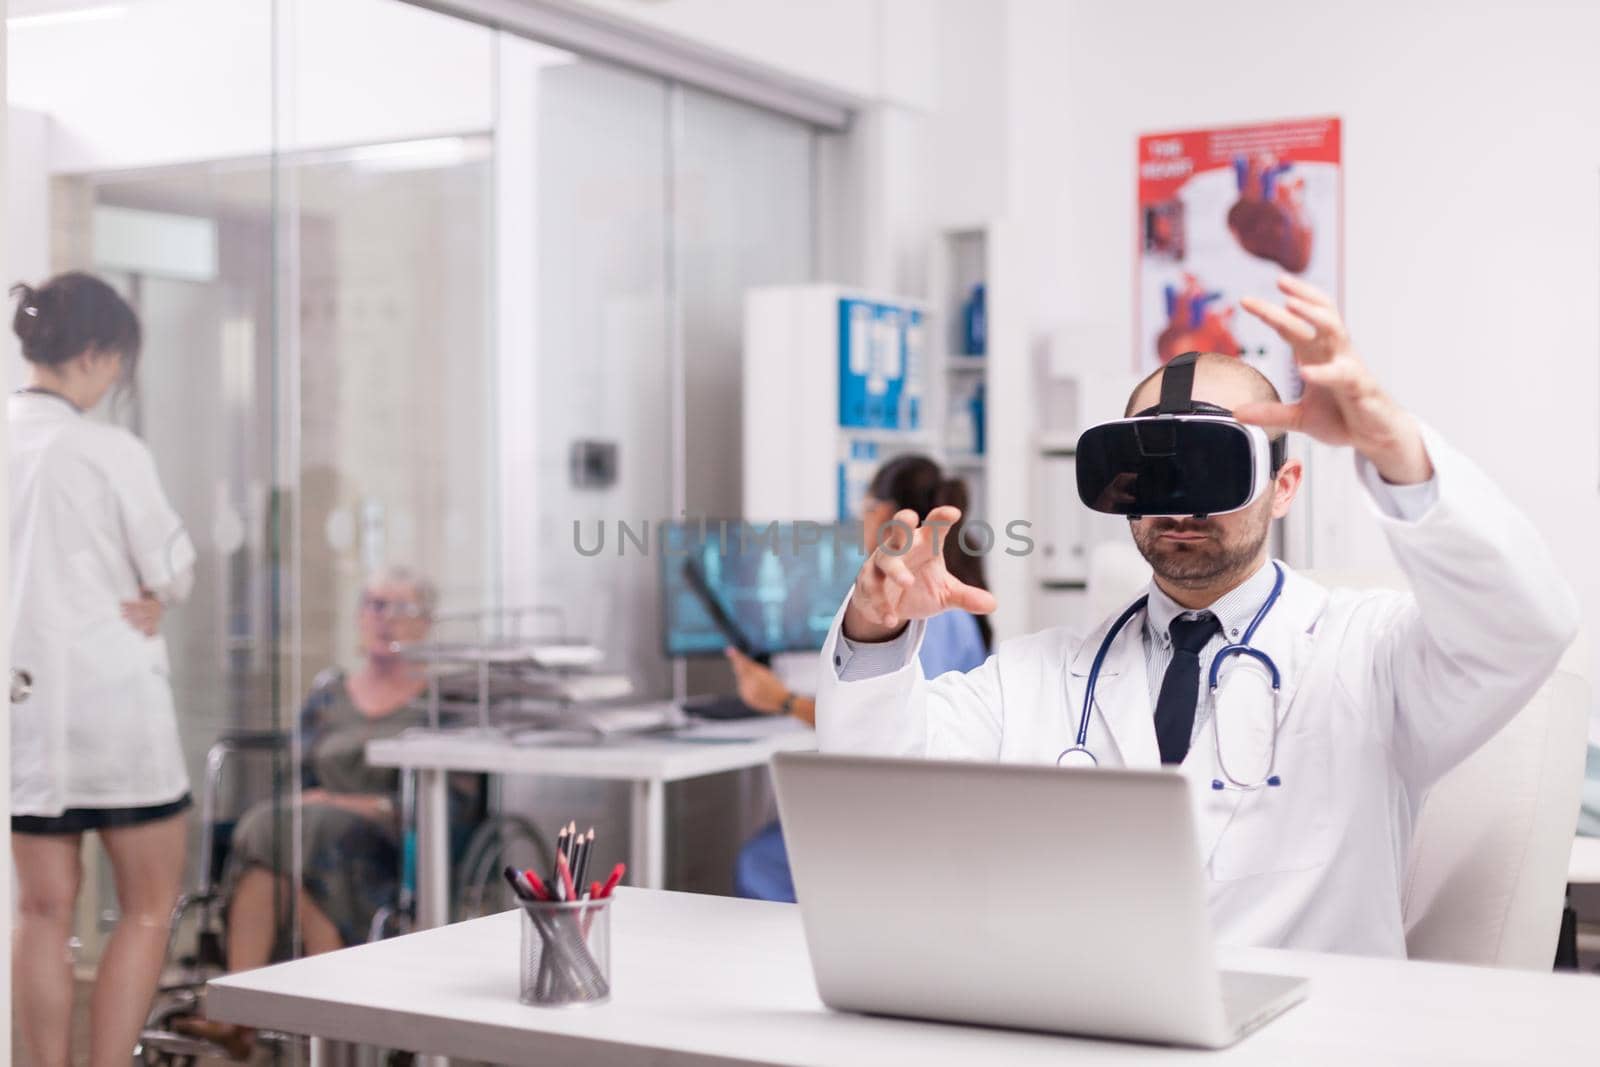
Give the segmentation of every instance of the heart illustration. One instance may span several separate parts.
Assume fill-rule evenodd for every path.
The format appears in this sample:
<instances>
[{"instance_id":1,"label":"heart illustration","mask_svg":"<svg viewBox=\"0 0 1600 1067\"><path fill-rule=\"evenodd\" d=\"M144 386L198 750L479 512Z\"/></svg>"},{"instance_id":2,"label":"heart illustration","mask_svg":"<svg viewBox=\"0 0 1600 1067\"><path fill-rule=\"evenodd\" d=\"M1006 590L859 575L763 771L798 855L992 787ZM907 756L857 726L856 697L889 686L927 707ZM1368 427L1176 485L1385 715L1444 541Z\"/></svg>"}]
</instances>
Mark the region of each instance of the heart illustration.
<instances>
[{"instance_id":1,"label":"heart illustration","mask_svg":"<svg viewBox=\"0 0 1600 1067\"><path fill-rule=\"evenodd\" d=\"M1172 285L1165 286L1165 293L1168 323L1157 339L1157 353L1162 364L1187 351L1214 352L1232 356L1241 355L1242 348L1231 332L1232 306L1216 306L1221 297L1221 292L1207 292L1194 275L1184 274L1182 289Z\"/></svg>"},{"instance_id":2,"label":"heart illustration","mask_svg":"<svg viewBox=\"0 0 1600 1067\"><path fill-rule=\"evenodd\" d=\"M1303 204L1304 180L1288 178L1292 164L1278 161L1271 153L1248 158L1236 157L1233 163L1240 197L1227 213L1227 225L1242 247L1251 255L1276 263L1293 274L1304 271L1310 260L1313 232Z\"/></svg>"}]
</instances>

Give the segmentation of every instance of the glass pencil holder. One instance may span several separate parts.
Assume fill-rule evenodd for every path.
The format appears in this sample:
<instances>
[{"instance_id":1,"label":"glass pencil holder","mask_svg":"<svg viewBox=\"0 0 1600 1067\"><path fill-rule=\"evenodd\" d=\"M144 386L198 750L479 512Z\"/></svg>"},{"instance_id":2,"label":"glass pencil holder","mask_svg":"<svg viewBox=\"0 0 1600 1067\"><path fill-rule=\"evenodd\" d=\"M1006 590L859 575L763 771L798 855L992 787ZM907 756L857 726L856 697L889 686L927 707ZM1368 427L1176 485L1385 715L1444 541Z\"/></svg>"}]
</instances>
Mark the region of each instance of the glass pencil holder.
<instances>
[{"instance_id":1,"label":"glass pencil holder","mask_svg":"<svg viewBox=\"0 0 1600 1067\"><path fill-rule=\"evenodd\" d=\"M573 902L521 901L520 998L523 1003L542 1006L566 1006L604 1002L610 997L610 897Z\"/></svg>"}]
</instances>

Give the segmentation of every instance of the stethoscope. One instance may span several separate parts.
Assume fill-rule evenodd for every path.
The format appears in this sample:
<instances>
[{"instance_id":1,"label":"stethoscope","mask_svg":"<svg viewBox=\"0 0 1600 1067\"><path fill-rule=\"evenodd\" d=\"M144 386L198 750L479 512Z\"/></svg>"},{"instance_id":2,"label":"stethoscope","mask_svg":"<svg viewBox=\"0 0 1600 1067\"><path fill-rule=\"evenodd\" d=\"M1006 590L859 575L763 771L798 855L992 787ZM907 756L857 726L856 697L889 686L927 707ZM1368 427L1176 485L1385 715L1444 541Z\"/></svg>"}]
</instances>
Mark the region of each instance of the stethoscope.
<instances>
[{"instance_id":1,"label":"stethoscope","mask_svg":"<svg viewBox=\"0 0 1600 1067\"><path fill-rule=\"evenodd\" d=\"M1274 561L1275 577L1273 588L1238 642L1226 645L1214 655L1209 670L1208 685L1213 704L1213 737L1217 769L1221 777L1213 779L1211 785L1215 791L1230 787L1246 791L1281 785L1281 777L1275 773L1276 750L1280 725L1281 675L1270 655L1249 645L1253 637L1281 594L1285 580L1284 568ZM1273 718L1266 774L1258 781L1240 781L1228 771L1222 754L1220 717L1215 708L1221 668L1226 659L1243 656L1254 660L1264 667L1270 679L1273 702ZM1067 767L1095 767L1099 761L1086 745L1095 689L1101 669L1115 640L1126 624L1147 607L1148 596L1143 596L1127 608L1110 627L1096 653L1088 677L1075 744L1063 751L1057 758L1057 765Z\"/></svg>"}]
</instances>

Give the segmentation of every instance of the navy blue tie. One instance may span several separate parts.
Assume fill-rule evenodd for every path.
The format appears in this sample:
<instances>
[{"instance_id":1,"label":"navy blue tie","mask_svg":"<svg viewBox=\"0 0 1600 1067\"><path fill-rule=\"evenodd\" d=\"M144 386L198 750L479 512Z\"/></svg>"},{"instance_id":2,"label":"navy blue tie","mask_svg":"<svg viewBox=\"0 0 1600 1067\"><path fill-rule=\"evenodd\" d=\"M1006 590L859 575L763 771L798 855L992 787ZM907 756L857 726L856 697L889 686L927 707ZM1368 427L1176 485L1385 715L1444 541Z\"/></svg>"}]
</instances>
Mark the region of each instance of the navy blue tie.
<instances>
[{"instance_id":1,"label":"navy blue tie","mask_svg":"<svg viewBox=\"0 0 1600 1067\"><path fill-rule=\"evenodd\" d=\"M1189 749L1200 685L1200 653L1213 636L1220 631L1220 623L1214 615L1206 613L1194 619L1175 618L1168 629L1172 640L1172 657L1163 678L1155 710L1155 727L1162 764L1180 764Z\"/></svg>"}]
</instances>

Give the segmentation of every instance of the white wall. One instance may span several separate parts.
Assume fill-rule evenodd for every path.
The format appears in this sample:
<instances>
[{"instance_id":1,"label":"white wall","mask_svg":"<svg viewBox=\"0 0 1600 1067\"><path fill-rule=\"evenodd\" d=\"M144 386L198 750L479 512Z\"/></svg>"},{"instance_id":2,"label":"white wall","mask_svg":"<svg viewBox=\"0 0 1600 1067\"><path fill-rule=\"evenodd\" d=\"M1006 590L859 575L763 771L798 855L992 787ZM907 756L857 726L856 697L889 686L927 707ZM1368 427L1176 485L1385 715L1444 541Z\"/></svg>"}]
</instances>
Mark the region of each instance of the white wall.
<instances>
[{"instance_id":1,"label":"white wall","mask_svg":"<svg viewBox=\"0 0 1600 1067\"><path fill-rule=\"evenodd\" d=\"M1005 208L1012 169L1008 141L1008 4L994 0L937 0L937 22L933 56L936 65L935 100L931 113L932 159L922 180L928 185L934 216L942 227L967 227L998 216Z\"/></svg>"},{"instance_id":2,"label":"white wall","mask_svg":"<svg viewBox=\"0 0 1600 1067\"><path fill-rule=\"evenodd\" d=\"M1600 6L1550 2L1443 5L1422 0L1368 0L1287 8L1270 0L1218 0L1182 22L1183 32L1150 32L1177 11L1177 4L1010 0L1011 204L1035 240L1031 317L1040 332L1071 320L1095 323L1119 341L1103 354L1112 378L1124 376L1132 355L1133 148L1141 131L1334 113L1345 118L1345 310L1359 348L1387 388L1483 465L1544 532L1582 597L1590 635L1600 635L1600 572L1593 544L1600 519L1600 212L1600 68L1592 53L1600 34ZM1361 508L1342 456L1313 474L1314 565L1341 568L1379 564L1387 552Z\"/></svg>"}]
</instances>

